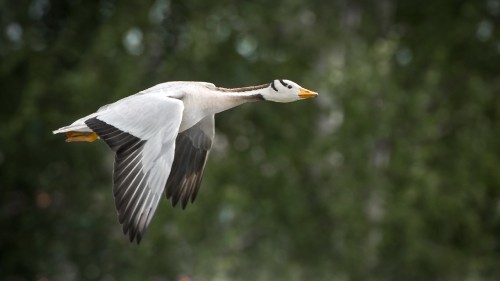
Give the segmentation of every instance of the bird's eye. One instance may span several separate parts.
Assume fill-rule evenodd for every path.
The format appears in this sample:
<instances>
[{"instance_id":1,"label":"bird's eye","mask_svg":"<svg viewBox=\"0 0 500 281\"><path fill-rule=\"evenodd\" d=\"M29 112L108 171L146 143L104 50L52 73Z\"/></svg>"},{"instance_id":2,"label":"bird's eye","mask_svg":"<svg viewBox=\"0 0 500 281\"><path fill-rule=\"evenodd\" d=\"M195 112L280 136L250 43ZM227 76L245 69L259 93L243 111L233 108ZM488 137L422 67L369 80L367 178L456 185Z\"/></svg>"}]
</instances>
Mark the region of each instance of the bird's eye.
<instances>
[{"instance_id":1,"label":"bird's eye","mask_svg":"<svg viewBox=\"0 0 500 281\"><path fill-rule=\"evenodd\" d=\"M293 87L290 85L288 85L287 88L290 89Z\"/></svg>"}]
</instances>

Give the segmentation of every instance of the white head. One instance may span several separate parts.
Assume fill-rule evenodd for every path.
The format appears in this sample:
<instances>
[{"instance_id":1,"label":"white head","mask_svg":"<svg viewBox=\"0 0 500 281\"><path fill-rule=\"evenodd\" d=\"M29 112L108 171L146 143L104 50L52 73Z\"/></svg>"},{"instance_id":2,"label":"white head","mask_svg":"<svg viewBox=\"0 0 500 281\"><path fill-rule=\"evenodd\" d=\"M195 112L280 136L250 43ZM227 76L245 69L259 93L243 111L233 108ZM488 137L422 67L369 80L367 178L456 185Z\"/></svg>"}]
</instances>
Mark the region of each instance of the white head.
<instances>
[{"instance_id":1,"label":"white head","mask_svg":"<svg viewBox=\"0 0 500 281\"><path fill-rule=\"evenodd\" d=\"M293 81L280 79L277 79L272 81L266 91L261 96L266 100L284 103L291 102L303 99L316 97L319 95L315 92L313 92L303 88Z\"/></svg>"}]
</instances>

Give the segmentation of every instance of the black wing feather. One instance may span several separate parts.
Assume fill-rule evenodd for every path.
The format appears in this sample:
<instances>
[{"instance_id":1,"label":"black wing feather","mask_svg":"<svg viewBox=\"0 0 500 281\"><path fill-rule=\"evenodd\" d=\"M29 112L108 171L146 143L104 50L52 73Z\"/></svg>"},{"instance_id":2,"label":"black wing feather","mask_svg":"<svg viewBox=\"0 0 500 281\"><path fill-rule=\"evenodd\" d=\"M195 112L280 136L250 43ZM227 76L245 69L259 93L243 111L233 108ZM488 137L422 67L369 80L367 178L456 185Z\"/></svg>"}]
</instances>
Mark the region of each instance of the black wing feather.
<instances>
[{"instance_id":1,"label":"black wing feather","mask_svg":"<svg viewBox=\"0 0 500 281\"><path fill-rule=\"evenodd\" d=\"M175 207L180 200L183 210L189 201L194 202L201 183L208 152L212 144L212 140L200 127L195 125L191 128L177 135L176 141L175 154L171 172L166 184L166 197L171 200L172 205Z\"/></svg>"}]
</instances>

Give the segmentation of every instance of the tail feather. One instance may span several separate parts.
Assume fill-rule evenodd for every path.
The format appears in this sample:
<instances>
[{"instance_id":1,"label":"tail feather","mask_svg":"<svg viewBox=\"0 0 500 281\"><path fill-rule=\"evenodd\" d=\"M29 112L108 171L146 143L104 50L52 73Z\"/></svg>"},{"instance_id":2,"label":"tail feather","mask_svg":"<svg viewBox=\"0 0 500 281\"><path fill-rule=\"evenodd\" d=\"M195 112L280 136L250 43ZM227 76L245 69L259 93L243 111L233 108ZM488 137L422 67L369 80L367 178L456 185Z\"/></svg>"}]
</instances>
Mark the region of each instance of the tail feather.
<instances>
[{"instance_id":1,"label":"tail feather","mask_svg":"<svg viewBox=\"0 0 500 281\"><path fill-rule=\"evenodd\" d=\"M93 117L97 116L97 113L94 113L82 118L81 118L74 122L70 125L63 127L53 131L53 134L55 134L67 132L71 131L82 132L93 132L90 128L89 129L85 123L86 120Z\"/></svg>"},{"instance_id":2,"label":"tail feather","mask_svg":"<svg viewBox=\"0 0 500 281\"><path fill-rule=\"evenodd\" d=\"M71 125L59 128L59 129L53 131L53 134L55 134L67 132L71 131L84 132L92 132L92 130L85 125L83 124L84 125L77 124L79 125Z\"/></svg>"}]
</instances>

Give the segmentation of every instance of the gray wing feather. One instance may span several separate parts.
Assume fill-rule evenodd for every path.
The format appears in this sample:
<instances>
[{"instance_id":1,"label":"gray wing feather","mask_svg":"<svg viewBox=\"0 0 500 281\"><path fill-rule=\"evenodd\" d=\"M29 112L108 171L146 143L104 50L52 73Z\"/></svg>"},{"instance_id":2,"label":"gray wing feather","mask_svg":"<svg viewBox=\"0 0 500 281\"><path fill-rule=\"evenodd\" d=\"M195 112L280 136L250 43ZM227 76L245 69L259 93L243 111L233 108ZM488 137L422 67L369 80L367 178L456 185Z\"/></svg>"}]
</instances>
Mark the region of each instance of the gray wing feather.
<instances>
[{"instance_id":1,"label":"gray wing feather","mask_svg":"<svg viewBox=\"0 0 500 281\"><path fill-rule=\"evenodd\" d=\"M165 188L167 198L171 200L173 206L176 206L179 201L184 209L189 201L194 202L200 186L209 150L211 148L214 136L214 116L212 115L203 119L198 123L192 127L178 134L176 141L176 146L174 160L171 172Z\"/></svg>"},{"instance_id":2,"label":"gray wing feather","mask_svg":"<svg viewBox=\"0 0 500 281\"><path fill-rule=\"evenodd\" d=\"M113 174L113 191L119 221L122 225L124 234L128 234L131 242L135 240L140 243L156 209L168 177L173 159L175 146L175 140L182 115L182 102L155 98L156 97L141 97L137 104L133 103L124 104L124 109L106 111L107 115L99 116L86 120L85 124L101 138L116 153Z\"/></svg>"}]
</instances>

